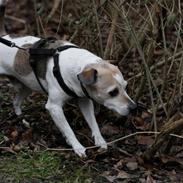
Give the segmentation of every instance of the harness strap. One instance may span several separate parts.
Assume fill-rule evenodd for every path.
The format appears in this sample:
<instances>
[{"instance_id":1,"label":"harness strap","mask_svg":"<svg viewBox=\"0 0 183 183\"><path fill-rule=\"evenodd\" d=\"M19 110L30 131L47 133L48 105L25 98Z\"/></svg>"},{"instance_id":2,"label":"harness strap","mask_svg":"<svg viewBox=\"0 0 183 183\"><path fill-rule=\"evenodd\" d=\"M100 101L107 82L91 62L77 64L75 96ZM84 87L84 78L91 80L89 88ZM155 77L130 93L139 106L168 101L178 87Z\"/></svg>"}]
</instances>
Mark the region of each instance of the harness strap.
<instances>
[{"instance_id":1,"label":"harness strap","mask_svg":"<svg viewBox=\"0 0 183 183\"><path fill-rule=\"evenodd\" d=\"M18 46L14 43L8 40L1 37L0 38L0 43L1 43L7 46L12 48L15 47L19 49L26 50L25 48L22 48Z\"/></svg>"},{"instance_id":2,"label":"harness strap","mask_svg":"<svg viewBox=\"0 0 183 183\"><path fill-rule=\"evenodd\" d=\"M91 98L86 89L83 85L78 76L77 76L81 86L83 92L85 96L93 101L94 101L93 98Z\"/></svg>"},{"instance_id":3,"label":"harness strap","mask_svg":"<svg viewBox=\"0 0 183 183\"><path fill-rule=\"evenodd\" d=\"M57 52L61 52L70 48L80 48L74 45L63 45L65 46L61 46L55 49L51 48L52 49L44 48L29 48L30 60L30 64L32 68L36 78L39 84L43 91L47 94L47 92L43 85L42 84L37 74L35 58L39 57L49 57L53 56L54 62L53 73L59 84L64 91L64 92L73 97L78 97L75 92L70 89L65 83L61 74L59 64L59 53ZM0 38L0 42L7 46L11 47L15 47L26 51L27 50L26 48L22 48L18 46L14 43L1 37ZM93 100L89 95L86 89L83 85L81 81L78 79L80 82L80 83L82 90L86 97L87 97L92 100ZM42 42L44 45L46 40L43 39Z\"/></svg>"},{"instance_id":4,"label":"harness strap","mask_svg":"<svg viewBox=\"0 0 183 183\"><path fill-rule=\"evenodd\" d=\"M31 66L35 76L42 90L47 94L48 94L46 90L42 84L38 76L36 69L36 63L34 59L33 60L33 56L32 58L30 54L30 59L29 60L30 66Z\"/></svg>"},{"instance_id":5,"label":"harness strap","mask_svg":"<svg viewBox=\"0 0 183 183\"><path fill-rule=\"evenodd\" d=\"M41 48L29 48L29 54L35 56L35 57L38 56L45 56L43 57L47 56L45 57L53 56L55 54L56 50L56 49L51 48L53 49Z\"/></svg>"},{"instance_id":6,"label":"harness strap","mask_svg":"<svg viewBox=\"0 0 183 183\"><path fill-rule=\"evenodd\" d=\"M66 93L71 96L74 97L79 97L75 94L76 93L72 91L65 83L61 74L59 64L59 55L57 52L55 55L54 53L53 59L54 57L54 62L53 73L54 75L57 80L57 81L61 87L65 92Z\"/></svg>"},{"instance_id":7,"label":"harness strap","mask_svg":"<svg viewBox=\"0 0 183 183\"><path fill-rule=\"evenodd\" d=\"M34 72L37 80L41 87L43 91L47 94L47 92L40 81L39 77L37 75L36 69L36 65L34 59L34 57L42 56L47 57L53 56L54 63L53 72L54 75L57 80L57 81L62 89L64 90L64 92L73 97L78 97L75 93L75 92L70 89L65 83L61 74L59 64L59 53L57 52L61 52L70 48L79 48L79 47L72 45L63 45L65 46L61 46L55 49L39 48L31 48L29 49L30 57L30 65L31 65Z\"/></svg>"}]
</instances>

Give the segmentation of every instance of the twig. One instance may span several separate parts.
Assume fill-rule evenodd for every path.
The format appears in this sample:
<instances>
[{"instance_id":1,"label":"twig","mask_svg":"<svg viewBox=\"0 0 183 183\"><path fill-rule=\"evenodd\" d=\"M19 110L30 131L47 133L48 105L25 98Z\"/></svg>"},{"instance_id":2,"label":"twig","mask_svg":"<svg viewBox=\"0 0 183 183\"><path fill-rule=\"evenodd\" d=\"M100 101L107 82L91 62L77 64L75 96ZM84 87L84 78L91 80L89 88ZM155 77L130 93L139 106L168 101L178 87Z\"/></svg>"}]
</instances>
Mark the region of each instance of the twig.
<instances>
[{"instance_id":1,"label":"twig","mask_svg":"<svg viewBox=\"0 0 183 183\"><path fill-rule=\"evenodd\" d=\"M62 0L54 0L54 1L52 9L47 18L47 22L52 18L58 8L61 1ZM63 3L62 2L62 4L63 4Z\"/></svg>"},{"instance_id":2,"label":"twig","mask_svg":"<svg viewBox=\"0 0 183 183\"><path fill-rule=\"evenodd\" d=\"M34 8L36 21L37 29L38 36L41 37L40 26L39 25L39 21L37 15L37 7L36 0L33 1L34 5Z\"/></svg>"},{"instance_id":3,"label":"twig","mask_svg":"<svg viewBox=\"0 0 183 183\"><path fill-rule=\"evenodd\" d=\"M58 34L60 28L62 17L63 12L64 0L62 0L61 8L60 13L59 24L57 28L57 32L56 33ZM55 2L59 1L58 3L58 7L59 5L61 0L55 0ZM58 8L57 6L56 9Z\"/></svg>"},{"instance_id":4,"label":"twig","mask_svg":"<svg viewBox=\"0 0 183 183\"><path fill-rule=\"evenodd\" d=\"M26 21L22 19L12 16L8 15L6 15L5 18L15 21L19 22L23 24L26 24Z\"/></svg>"},{"instance_id":5,"label":"twig","mask_svg":"<svg viewBox=\"0 0 183 183\"><path fill-rule=\"evenodd\" d=\"M128 25L131 32L131 34L137 47L137 49L142 59L145 69L145 70L147 77L147 81L149 86L149 90L151 98L152 105L153 111L153 120L155 128L155 130L157 130L156 127L157 126L156 121L156 116L155 111L156 113L155 106L153 96L151 84L152 82L153 87L154 87L157 94L160 100L164 110L164 111L167 116L167 111L163 103L162 97L161 96L159 92L157 87L154 82L151 74L149 70L148 64L146 62L145 57L140 44L137 37L135 32L125 13L124 8L123 11L123 15L125 18L127 25Z\"/></svg>"},{"instance_id":6,"label":"twig","mask_svg":"<svg viewBox=\"0 0 183 183\"><path fill-rule=\"evenodd\" d=\"M181 31L182 21L182 17L180 16L178 27L177 36L176 43L173 55L173 59L169 69L168 71L168 75L171 70L175 59L175 53L177 52L178 46L179 41L181 41L181 33L180 35ZM177 87L180 80L180 84L181 82L180 77L182 70L183 65L183 61L181 59L179 66L178 72L177 72L175 84L173 92L170 99L171 102L174 98L176 94ZM181 9L180 0L179 1L179 13L181 13ZM169 115L171 113L170 109L169 111Z\"/></svg>"},{"instance_id":7,"label":"twig","mask_svg":"<svg viewBox=\"0 0 183 183\"><path fill-rule=\"evenodd\" d=\"M180 38L180 33L182 29L181 30L182 22L182 17L180 14L179 24L179 28L177 34L178 34L177 37L174 51L173 55L173 59L169 69L168 71L168 75L169 74L173 66L175 57L174 56L177 51L178 47L178 44L181 37ZM179 12L181 15L181 9L180 0L178 1L179 3Z\"/></svg>"},{"instance_id":8,"label":"twig","mask_svg":"<svg viewBox=\"0 0 183 183\"><path fill-rule=\"evenodd\" d=\"M151 71L152 71L158 67L159 67L165 64L165 60L161 60L163 61L160 61L156 64L152 65L149 69ZM138 78L142 76L144 74L141 72L132 77L127 80L130 81L136 78ZM183 53L183 51L181 51L177 53L176 52L175 57L181 56ZM172 56L168 58L167 61L170 62L172 60L173 56Z\"/></svg>"},{"instance_id":9,"label":"twig","mask_svg":"<svg viewBox=\"0 0 183 183\"><path fill-rule=\"evenodd\" d=\"M45 39L47 36L46 32L44 28L43 23L40 16L38 16L38 19L40 23Z\"/></svg>"},{"instance_id":10,"label":"twig","mask_svg":"<svg viewBox=\"0 0 183 183\"><path fill-rule=\"evenodd\" d=\"M119 138L109 142L107 142L107 145L110 145L115 143L126 139L137 135L148 134L160 134L160 132L149 131L145 131L143 132L136 132L132 134L127 135L123 137ZM71 151L74 149L70 148L46 148L45 151ZM172 133L168 135L176 137L182 139L183 139L183 136L178 135L174 134L172 134ZM93 146L90 146L86 147L87 150L90 149L98 148L100 146L96 146L97 145Z\"/></svg>"},{"instance_id":11,"label":"twig","mask_svg":"<svg viewBox=\"0 0 183 183\"><path fill-rule=\"evenodd\" d=\"M113 42L113 37L116 29L116 25L115 27L118 17L118 11L117 11L112 7L111 9L112 13L111 11L112 15L112 20L111 27L108 37L106 46L104 54L104 59L107 59L109 55L109 50L111 49Z\"/></svg>"},{"instance_id":12,"label":"twig","mask_svg":"<svg viewBox=\"0 0 183 183\"><path fill-rule=\"evenodd\" d=\"M99 36L99 43L100 47L101 57L103 57L103 49L102 36L100 28L98 16L97 12L97 8L94 0L92 0L93 4L93 10L96 18L96 22Z\"/></svg>"}]
</instances>

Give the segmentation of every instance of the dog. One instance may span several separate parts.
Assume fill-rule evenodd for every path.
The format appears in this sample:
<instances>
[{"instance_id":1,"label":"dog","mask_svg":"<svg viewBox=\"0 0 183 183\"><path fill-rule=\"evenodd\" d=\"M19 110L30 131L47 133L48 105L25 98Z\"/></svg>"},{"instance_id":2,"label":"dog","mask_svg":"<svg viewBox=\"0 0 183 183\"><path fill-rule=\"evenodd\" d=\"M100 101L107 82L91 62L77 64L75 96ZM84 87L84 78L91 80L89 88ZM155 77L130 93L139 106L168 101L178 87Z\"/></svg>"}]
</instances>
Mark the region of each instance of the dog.
<instances>
[{"instance_id":1,"label":"dog","mask_svg":"<svg viewBox=\"0 0 183 183\"><path fill-rule=\"evenodd\" d=\"M64 45L72 45L73 47L59 53L59 68L64 81L68 88L78 96L78 104L81 111L92 132L92 135L94 139L95 145L103 149L107 149L107 144L101 134L95 118L93 100L96 102L105 106L109 109L113 110L122 115L126 116L129 112L137 107L136 103L129 97L126 91L127 82L124 80L123 76L118 67L111 64L85 49L75 47L72 43L65 41L57 41L58 44ZM17 93L13 102L15 112L18 116L22 114L21 107L22 101L33 91L37 91L41 92L43 91L35 76L35 74L30 66L26 61L28 57L28 53L25 51L21 51L16 48L12 48L0 43L0 75L8 77L16 89ZM73 131L69 125L63 111L63 106L65 102L72 98L60 86L53 73L54 63L53 57L49 57L46 63L45 77L38 76L42 85L48 93L48 99L45 106L59 130L65 138L67 143L72 147L75 153L81 157L86 156L85 148L77 139ZM13 38L9 35L5 35L4 24L4 9L6 2L5 0L0 0L1 20L0 31L1 36L5 39L13 42L20 47L25 47L34 44L40 40L40 38L32 36Z\"/></svg>"}]
</instances>

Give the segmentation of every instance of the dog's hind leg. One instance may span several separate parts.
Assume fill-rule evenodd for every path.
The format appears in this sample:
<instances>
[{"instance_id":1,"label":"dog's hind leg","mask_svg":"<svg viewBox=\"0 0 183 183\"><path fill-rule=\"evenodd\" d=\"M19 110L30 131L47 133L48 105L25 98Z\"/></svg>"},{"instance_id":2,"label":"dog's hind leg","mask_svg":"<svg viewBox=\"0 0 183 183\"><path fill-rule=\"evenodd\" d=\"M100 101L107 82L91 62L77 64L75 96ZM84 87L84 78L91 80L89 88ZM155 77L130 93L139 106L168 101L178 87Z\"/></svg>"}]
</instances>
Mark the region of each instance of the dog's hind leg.
<instances>
[{"instance_id":1,"label":"dog's hind leg","mask_svg":"<svg viewBox=\"0 0 183 183\"><path fill-rule=\"evenodd\" d=\"M24 99L30 94L31 94L31 90L22 83L20 82L15 78L9 77L9 78L11 82L14 86L16 91L17 92L13 101L13 104L16 115L18 116L22 114L21 105Z\"/></svg>"},{"instance_id":2,"label":"dog's hind leg","mask_svg":"<svg viewBox=\"0 0 183 183\"><path fill-rule=\"evenodd\" d=\"M94 109L93 102L91 100L87 99L79 99L78 102L80 108L82 113L83 113L83 115L89 126L92 132L92 136L94 137L95 145L99 146L104 149L107 149L107 145L104 139L101 134L97 123L96 120L94 113Z\"/></svg>"}]
</instances>

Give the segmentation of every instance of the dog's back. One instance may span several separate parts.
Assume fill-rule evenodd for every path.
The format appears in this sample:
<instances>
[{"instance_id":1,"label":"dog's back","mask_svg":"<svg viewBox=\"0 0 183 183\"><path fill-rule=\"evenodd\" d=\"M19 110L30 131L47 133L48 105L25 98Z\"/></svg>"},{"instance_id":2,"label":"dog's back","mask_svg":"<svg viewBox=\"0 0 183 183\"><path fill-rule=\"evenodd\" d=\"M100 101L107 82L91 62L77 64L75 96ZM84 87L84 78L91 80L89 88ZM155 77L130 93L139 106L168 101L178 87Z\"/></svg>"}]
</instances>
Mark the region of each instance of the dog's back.
<instances>
[{"instance_id":1,"label":"dog's back","mask_svg":"<svg viewBox=\"0 0 183 183\"><path fill-rule=\"evenodd\" d=\"M12 48L8 47L5 45L1 43L0 44L0 75L8 74L8 75L12 73L13 74L15 74L13 65L14 63L15 58L18 50L17 48ZM33 44L39 40L40 39L32 36L26 36L21 38L19 37L18 39L14 38L11 38L11 37L7 35L2 37L5 38L5 39L13 42L17 45L21 47L27 44Z\"/></svg>"}]
</instances>

